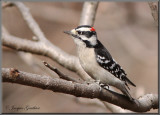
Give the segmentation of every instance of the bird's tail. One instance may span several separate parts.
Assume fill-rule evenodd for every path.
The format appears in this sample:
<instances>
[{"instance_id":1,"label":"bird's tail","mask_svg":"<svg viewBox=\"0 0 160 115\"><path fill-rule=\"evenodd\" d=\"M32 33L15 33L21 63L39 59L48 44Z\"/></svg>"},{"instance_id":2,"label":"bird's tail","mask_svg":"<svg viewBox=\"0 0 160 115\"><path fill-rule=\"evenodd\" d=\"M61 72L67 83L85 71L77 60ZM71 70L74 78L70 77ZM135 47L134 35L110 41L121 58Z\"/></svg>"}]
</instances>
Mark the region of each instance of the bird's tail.
<instances>
[{"instance_id":1,"label":"bird's tail","mask_svg":"<svg viewBox=\"0 0 160 115\"><path fill-rule=\"evenodd\" d=\"M131 101L134 100L127 89L125 85L123 84L121 89L122 93L128 97Z\"/></svg>"},{"instance_id":2,"label":"bird's tail","mask_svg":"<svg viewBox=\"0 0 160 115\"><path fill-rule=\"evenodd\" d=\"M126 82L135 87L137 86L126 77L125 78Z\"/></svg>"}]
</instances>

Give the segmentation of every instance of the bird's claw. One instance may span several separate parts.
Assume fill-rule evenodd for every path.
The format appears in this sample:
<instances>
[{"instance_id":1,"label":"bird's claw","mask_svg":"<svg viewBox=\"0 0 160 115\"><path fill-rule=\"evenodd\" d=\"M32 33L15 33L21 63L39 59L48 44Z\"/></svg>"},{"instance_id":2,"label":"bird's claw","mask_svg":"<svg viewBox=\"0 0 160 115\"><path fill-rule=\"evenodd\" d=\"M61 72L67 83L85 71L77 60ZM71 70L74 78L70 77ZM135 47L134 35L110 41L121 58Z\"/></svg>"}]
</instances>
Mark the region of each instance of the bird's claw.
<instances>
[{"instance_id":1,"label":"bird's claw","mask_svg":"<svg viewBox=\"0 0 160 115\"><path fill-rule=\"evenodd\" d=\"M97 80L95 81L101 88L108 89L109 89L109 85L104 84L99 81L101 80Z\"/></svg>"}]
</instances>

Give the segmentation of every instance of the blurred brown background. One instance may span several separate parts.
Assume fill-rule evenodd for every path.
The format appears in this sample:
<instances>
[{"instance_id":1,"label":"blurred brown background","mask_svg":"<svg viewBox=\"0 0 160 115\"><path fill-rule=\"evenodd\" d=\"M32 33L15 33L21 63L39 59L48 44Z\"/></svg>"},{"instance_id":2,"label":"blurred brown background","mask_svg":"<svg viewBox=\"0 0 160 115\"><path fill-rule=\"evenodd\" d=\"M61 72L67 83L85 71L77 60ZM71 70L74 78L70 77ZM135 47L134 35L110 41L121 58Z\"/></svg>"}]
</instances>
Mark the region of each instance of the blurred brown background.
<instances>
[{"instance_id":1,"label":"blurred brown background","mask_svg":"<svg viewBox=\"0 0 160 115\"><path fill-rule=\"evenodd\" d=\"M147 2L100 2L98 8L97 12L94 26L98 34L98 38L106 47L111 53L115 60L123 67L131 81L135 83L137 87L135 88L131 87L131 93L133 97L137 98L142 95L149 93L158 93L158 29L151 14L150 8ZM82 103L76 101L76 97L69 95L61 93L56 93L46 90L16 84L8 83L3 83L3 113L14 113L21 112L28 113L28 112L32 113L36 112L41 113L41 112L48 113L67 113L65 112L73 113L77 112L80 113L84 113L111 112L107 109L94 105L89 105ZM69 30L78 26L80 19L81 12L83 3L81 2L25 2L25 6L29 7L30 11L44 33L47 38L54 44L68 53L76 56L76 52L75 45L71 38L63 33L64 30ZM41 56L19 53L16 51L9 48L3 47L2 62L2 67L9 68L13 67L23 71L44 75L49 75L55 77L59 77L49 70L45 69L42 62L44 60L55 66L63 72L74 77L78 77L75 73L71 72L60 66L48 58ZM32 39L33 33L30 31L18 10L14 7L10 7L2 10L2 23L8 30L11 34L23 38L28 39ZM9 110L10 106L22 107L29 106L33 106L40 107L40 109L30 110L21 110L17 111L13 110ZM158 110L152 110L149 112L158 112Z\"/></svg>"}]
</instances>

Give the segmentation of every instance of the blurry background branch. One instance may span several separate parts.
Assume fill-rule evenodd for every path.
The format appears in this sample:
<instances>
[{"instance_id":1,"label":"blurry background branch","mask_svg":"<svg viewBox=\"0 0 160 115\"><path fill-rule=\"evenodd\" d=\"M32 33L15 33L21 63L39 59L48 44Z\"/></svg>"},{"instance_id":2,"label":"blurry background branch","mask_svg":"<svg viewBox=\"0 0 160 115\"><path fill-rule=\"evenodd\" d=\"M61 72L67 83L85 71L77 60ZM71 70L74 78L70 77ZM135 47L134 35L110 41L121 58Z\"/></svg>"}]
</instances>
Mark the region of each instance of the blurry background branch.
<instances>
[{"instance_id":1,"label":"blurry background branch","mask_svg":"<svg viewBox=\"0 0 160 115\"><path fill-rule=\"evenodd\" d=\"M148 2L149 5L151 10L151 13L158 27L158 2Z\"/></svg>"},{"instance_id":2,"label":"blurry background branch","mask_svg":"<svg viewBox=\"0 0 160 115\"><path fill-rule=\"evenodd\" d=\"M99 2L84 2L84 3L81 15L80 24L78 25L89 25L93 26L95 20L97 9Z\"/></svg>"},{"instance_id":3,"label":"blurry background branch","mask_svg":"<svg viewBox=\"0 0 160 115\"><path fill-rule=\"evenodd\" d=\"M153 108L154 109L158 109L158 95L154 94L147 94L141 97L133 102L126 98L126 96L107 90L106 90L102 88L102 89L95 83L87 85L88 84L82 84L64 80L63 79L53 78L52 78L48 76L33 74L17 70L18 69L8 68L2 68L2 76L3 82L7 82L16 83L29 86L45 89L54 91L55 92L59 92L73 95L79 97L93 98L97 98L101 100L106 101L110 103L114 104L123 108L131 110L137 112L144 112L148 111Z\"/></svg>"},{"instance_id":4,"label":"blurry background branch","mask_svg":"<svg viewBox=\"0 0 160 115\"><path fill-rule=\"evenodd\" d=\"M49 41L47 39L44 35L43 33L36 22L31 15L28 8L22 3L20 2L11 2L16 5L19 10L22 14L23 17L27 23L30 28L37 37L38 37L39 41L40 42L37 42L29 40L19 38L11 35L7 32L6 33L6 29L3 27L2 32L2 44L5 46L12 47L10 48L16 49L20 51L24 51L29 52L36 54L43 55L48 57L55 61L64 67L79 74L84 80L89 80L90 78L84 71L80 65L78 58L74 56L68 54L53 44Z\"/></svg>"}]
</instances>

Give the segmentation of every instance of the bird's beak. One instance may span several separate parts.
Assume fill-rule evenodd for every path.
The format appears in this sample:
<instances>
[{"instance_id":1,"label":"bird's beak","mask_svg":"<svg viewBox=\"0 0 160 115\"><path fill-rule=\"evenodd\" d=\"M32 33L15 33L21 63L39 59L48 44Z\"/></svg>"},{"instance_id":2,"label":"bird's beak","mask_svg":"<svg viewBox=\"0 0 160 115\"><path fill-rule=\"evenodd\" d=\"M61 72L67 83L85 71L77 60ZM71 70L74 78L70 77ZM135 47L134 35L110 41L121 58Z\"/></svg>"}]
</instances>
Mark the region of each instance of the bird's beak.
<instances>
[{"instance_id":1,"label":"bird's beak","mask_svg":"<svg viewBox=\"0 0 160 115\"><path fill-rule=\"evenodd\" d=\"M77 30L73 29L70 31L65 31L63 32L69 35L74 36L76 35L76 31Z\"/></svg>"},{"instance_id":2,"label":"bird's beak","mask_svg":"<svg viewBox=\"0 0 160 115\"><path fill-rule=\"evenodd\" d=\"M71 35L71 31L65 31L63 32L69 35Z\"/></svg>"}]
</instances>

